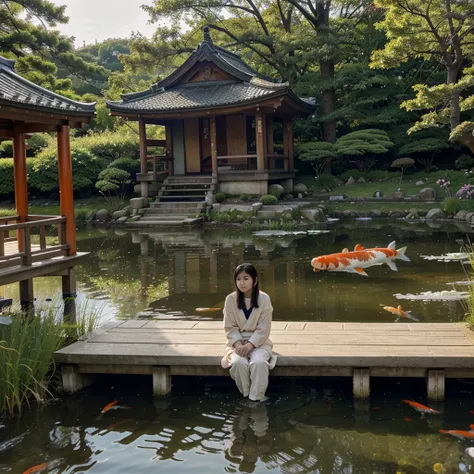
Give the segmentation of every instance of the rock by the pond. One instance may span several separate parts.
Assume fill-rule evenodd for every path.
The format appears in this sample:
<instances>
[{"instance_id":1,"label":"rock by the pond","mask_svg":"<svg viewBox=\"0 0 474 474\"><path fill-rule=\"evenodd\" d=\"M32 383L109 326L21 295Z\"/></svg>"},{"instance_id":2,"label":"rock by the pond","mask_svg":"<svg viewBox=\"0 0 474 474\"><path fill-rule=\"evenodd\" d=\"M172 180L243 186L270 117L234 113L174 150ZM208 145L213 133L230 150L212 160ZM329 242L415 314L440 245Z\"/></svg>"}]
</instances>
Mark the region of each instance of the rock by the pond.
<instances>
[{"instance_id":1,"label":"rock by the pond","mask_svg":"<svg viewBox=\"0 0 474 474\"><path fill-rule=\"evenodd\" d=\"M97 211L95 215L95 219L101 221L105 221L109 220L110 217L109 212L107 209L101 209Z\"/></svg>"},{"instance_id":2,"label":"rock by the pond","mask_svg":"<svg viewBox=\"0 0 474 474\"><path fill-rule=\"evenodd\" d=\"M424 184L425 183L421 180L418 181L414 184L417 186L423 186Z\"/></svg>"},{"instance_id":3,"label":"rock by the pond","mask_svg":"<svg viewBox=\"0 0 474 474\"><path fill-rule=\"evenodd\" d=\"M382 191L378 190L376 190L373 194L372 198L379 198L383 197L383 195Z\"/></svg>"},{"instance_id":4,"label":"rock by the pond","mask_svg":"<svg viewBox=\"0 0 474 474\"><path fill-rule=\"evenodd\" d=\"M434 189L432 188L424 188L420 190L418 194L419 199L429 201L436 199L436 193Z\"/></svg>"},{"instance_id":5,"label":"rock by the pond","mask_svg":"<svg viewBox=\"0 0 474 474\"><path fill-rule=\"evenodd\" d=\"M429 220L434 220L441 219L445 218L445 214L442 210L438 208L434 208L434 209L429 210L426 216L426 219Z\"/></svg>"},{"instance_id":6,"label":"rock by the pond","mask_svg":"<svg viewBox=\"0 0 474 474\"><path fill-rule=\"evenodd\" d=\"M345 184L346 185L353 185L355 182L354 178L351 175Z\"/></svg>"},{"instance_id":7,"label":"rock by the pond","mask_svg":"<svg viewBox=\"0 0 474 474\"><path fill-rule=\"evenodd\" d=\"M465 221L468 223L471 223L473 219L474 215L474 212L468 212L465 217Z\"/></svg>"},{"instance_id":8,"label":"rock by the pond","mask_svg":"<svg viewBox=\"0 0 474 474\"><path fill-rule=\"evenodd\" d=\"M325 221L325 217L324 212L320 209L302 209L301 211L301 215L306 219L311 222L323 222Z\"/></svg>"},{"instance_id":9,"label":"rock by the pond","mask_svg":"<svg viewBox=\"0 0 474 474\"><path fill-rule=\"evenodd\" d=\"M297 199L303 199L303 194L302 193L298 193L297 197L299 198Z\"/></svg>"},{"instance_id":10,"label":"rock by the pond","mask_svg":"<svg viewBox=\"0 0 474 474\"><path fill-rule=\"evenodd\" d=\"M293 192L296 194L300 193L304 194L307 193L308 189L306 185L302 183L296 183L293 188Z\"/></svg>"},{"instance_id":11,"label":"rock by the pond","mask_svg":"<svg viewBox=\"0 0 474 474\"><path fill-rule=\"evenodd\" d=\"M467 217L468 212L464 210L459 210L454 217L455 220L459 220L462 221L466 220L466 215Z\"/></svg>"},{"instance_id":12,"label":"rock by the pond","mask_svg":"<svg viewBox=\"0 0 474 474\"><path fill-rule=\"evenodd\" d=\"M283 201L284 200L292 200L294 198L293 194L289 193L287 193L282 196Z\"/></svg>"},{"instance_id":13,"label":"rock by the pond","mask_svg":"<svg viewBox=\"0 0 474 474\"><path fill-rule=\"evenodd\" d=\"M216 212L219 213L221 208L221 204L220 203L216 203L212 205L212 209Z\"/></svg>"},{"instance_id":14,"label":"rock by the pond","mask_svg":"<svg viewBox=\"0 0 474 474\"><path fill-rule=\"evenodd\" d=\"M405 197L405 193L402 191L401 190L393 192L392 197L395 199L403 199Z\"/></svg>"},{"instance_id":15,"label":"rock by the pond","mask_svg":"<svg viewBox=\"0 0 474 474\"><path fill-rule=\"evenodd\" d=\"M343 194L344 195L333 195L329 196L329 201L337 201L344 200L348 198L347 195Z\"/></svg>"},{"instance_id":16,"label":"rock by the pond","mask_svg":"<svg viewBox=\"0 0 474 474\"><path fill-rule=\"evenodd\" d=\"M142 208L146 206L144 206L144 201L142 197L138 197L140 198L134 198L130 199L130 206L132 210L137 210Z\"/></svg>"},{"instance_id":17,"label":"rock by the pond","mask_svg":"<svg viewBox=\"0 0 474 474\"><path fill-rule=\"evenodd\" d=\"M215 202L215 195L212 194L212 192L208 192L205 197L205 199L206 205L211 207Z\"/></svg>"},{"instance_id":18,"label":"rock by the pond","mask_svg":"<svg viewBox=\"0 0 474 474\"><path fill-rule=\"evenodd\" d=\"M123 223L127 221L128 219L129 218L125 215L126 216L119 217L117 220L118 223Z\"/></svg>"},{"instance_id":19,"label":"rock by the pond","mask_svg":"<svg viewBox=\"0 0 474 474\"><path fill-rule=\"evenodd\" d=\"M119 211L115 211L112 215L112 219L116 220L120 218L126 217L127 215L127 211L123 210L117 210Z\"/></svg>"},{"instance_id":20,"label":"rock by the pond","mask_svg":"<svg viewBox=\"0 0 474 474\"><path fill-rule=\"evenodd\" d=\"M253 214L255 214L262 209L264 203L258 202L252 204L252 210Z\"/></svg>"},{"instance_id":21,"label":"rock by the pond","mask_svg":"<svg viewBox=\"0 0 474 474\"><path fill-rule=\"evenodd\" d=\"M361 184L365 184L366 182L366 180L362 177L360 177L357 181L357 183Z\"/></svg>"}]
</instances>

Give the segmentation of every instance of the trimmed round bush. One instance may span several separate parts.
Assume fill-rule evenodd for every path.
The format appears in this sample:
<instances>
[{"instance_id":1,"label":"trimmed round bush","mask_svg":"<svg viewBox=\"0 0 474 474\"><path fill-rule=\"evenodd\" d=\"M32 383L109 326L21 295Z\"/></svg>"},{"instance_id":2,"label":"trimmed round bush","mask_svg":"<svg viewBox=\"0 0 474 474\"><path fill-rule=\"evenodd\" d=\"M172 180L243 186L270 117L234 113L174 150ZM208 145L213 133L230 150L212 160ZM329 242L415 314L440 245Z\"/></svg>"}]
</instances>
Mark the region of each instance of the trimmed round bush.
<instances>
[{"instance_id":1,"label":"trimmed round bush","mask_svg":"<svg viewBox=\"0 0 474 474\"><path fill-rule=\"evenodd\" d=\"M268 187L268 194L271 195L275 196L278 200L281 197L284 191L284 189L281 185L277 184L273 184Z\"/></svg>"},{"instance_id":2,"label":"trimmed round bush","mask_svg":"<svg viewBox=\"0 0 474 474\"><path fill-rule=\"evenodd\" d=\"M278 202L278 198L276 196L269 194L265 194L267 195L262 195L259 200L262 204L267 205L272 205L277 203Z\"/></svg>"},{"instance_id":3,"label":"trimmed round bush","mask_svg":"<svg viewBox=\"0 0 474 474\"><path fill-rule=\"evenodd\" d=\"M117 168L129 172L132 177L135 181L136 172L137 174L140 170L140 164L139 160L130 158L122 157L111 162L108 167L113 168Z\"/></svg>"},{"instance_id":4,"label":"trimmed round bush","mask_svg":"<svg viewBox=\"0 0 474 474\"><path fill-rule=\"evenodd\" d=\"M221 202L225 201L226 197L226 194L222 192L219 192L215 194L215 199L217 203L221 203Z\"/></svg>"}]
</instances>

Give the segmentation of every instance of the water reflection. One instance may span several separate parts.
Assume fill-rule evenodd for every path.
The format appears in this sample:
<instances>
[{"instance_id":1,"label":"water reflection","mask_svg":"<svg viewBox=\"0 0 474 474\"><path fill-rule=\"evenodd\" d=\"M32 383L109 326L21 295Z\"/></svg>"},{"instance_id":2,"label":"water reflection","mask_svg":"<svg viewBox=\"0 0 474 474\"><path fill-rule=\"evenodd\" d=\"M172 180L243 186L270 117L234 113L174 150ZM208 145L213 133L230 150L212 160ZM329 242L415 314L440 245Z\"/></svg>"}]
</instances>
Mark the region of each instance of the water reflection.
<instances>
[{"instance_id":1,"label":"water reflection","mask_svg":"<svg viewBox=\"0 0 474 474\"><path fill-rule=\"evenodd\" d=\"M350 385L325 379L291 383L277 378L272 384L269 403L248 405L242 402L228 379L187 379L178 381L175 394L165 399L155 400L149 397L145 381L112 378L106 385L85 393L82 397L66 398L37 411L31 412L0 429L0 447L8 440L25 433L23 440L0 452L0 472L20 473L37 464L47 463L49 473L144 473L158 470L165 473L246 473L251 472L345 474L384 473L425 474L433 471L433 464L442 463L446 473L459 473L459 463L465 464L468 472L473 473L472 461L465 452L466 448L474 445L474 441L460 441L437 432L441 428L463 428L469 416L473 393L459 383L452 385L446 405L438 406L443 412L439 418L421 418L400 401L406 394L406 385L388 381L368 405L355 407L351 404ZM117 395L133 408L129 410L110 412L98 417L102 407ZM409 389L409 395L424 401L422 382Z\"/></svg>"},{"instance_id":2,"label":"water reflection","mask_svg":"<svg viewBox=\"0 0 474 474\"><path fill-rule=\"evenodd\" d=\"M439 255L459 251L461 238L466 240L466 234L452 225L434 229L425 224L416 224L403 221L392 223L386 221L346 222L328 226L329 233L310 235L292 235L281 237L258 237L250 233L226 229L167 231L144 233L129 233L122 230L91 229L78 232L78 250L91 252L91 257L76 269L80 300L89 298L105 302L109 314L121 318L193 319L221 319L221 313L196 313L196 307L221 306L225 297L232 289L232 272L237 264L247 260L256 265L259 271L262 289L270 294L275 309L274 320L313 321L355 321L390 322L395 319L378 305L398 306L401 302L404 309L411 310L424 321L458 321L465 312L458 301L413 301L396 299L393 294L402 294L449 290L453 288L450 282L466 280L464 268L459 262L441 262L424 260L421 255ZM407 246L411 263L400 262L398 272L392 271L386 266L368 268L369 278L342 273L312 273L310 259L316 255L338 252L359 243L369 246L385 246L392 240L397 240L397 247ZM52 297L56 289L51 279L36 279L34 292ZM13 290L3 288L4 296L9 296Z\"/></svg>"}]
</instances>

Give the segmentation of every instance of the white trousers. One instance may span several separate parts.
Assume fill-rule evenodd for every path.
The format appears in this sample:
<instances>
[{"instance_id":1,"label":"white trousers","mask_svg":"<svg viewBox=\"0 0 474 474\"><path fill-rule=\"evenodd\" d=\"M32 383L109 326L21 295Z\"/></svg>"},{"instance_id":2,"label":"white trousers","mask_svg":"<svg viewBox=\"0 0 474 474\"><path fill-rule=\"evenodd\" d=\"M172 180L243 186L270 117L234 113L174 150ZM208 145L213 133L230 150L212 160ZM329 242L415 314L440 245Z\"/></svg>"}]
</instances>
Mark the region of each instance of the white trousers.
<instances>
[{"instance_id":1,"label":"white trousers","mask_svg":"<svg viewBox=\"0 0 474 474\"><path fill-rule=\"evenodd\" d=\"M230 359L232 365L230 368L230 375L235 382L239 390L244 397L249 397L249 399L255 401L263 399L268 386L269 370L269 364L270 354L264 349L256 348L251 351L247 357L240 356L235 353L231 354Z\"/></svg>"}]
</instances>

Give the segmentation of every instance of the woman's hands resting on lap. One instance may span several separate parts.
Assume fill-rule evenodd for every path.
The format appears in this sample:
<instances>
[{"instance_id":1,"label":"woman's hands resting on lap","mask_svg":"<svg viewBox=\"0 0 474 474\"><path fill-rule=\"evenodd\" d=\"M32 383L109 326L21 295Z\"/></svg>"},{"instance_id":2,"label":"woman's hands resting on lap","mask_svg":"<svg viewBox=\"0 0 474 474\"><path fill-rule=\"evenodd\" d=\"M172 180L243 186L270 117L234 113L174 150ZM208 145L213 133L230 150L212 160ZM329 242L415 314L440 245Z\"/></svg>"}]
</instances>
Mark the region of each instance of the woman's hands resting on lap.
<instances>
[{"instance_id":1,"label":"woman's hands resting on lap","mask_svg":"<svg viewBox=\"0 0 474 474\"><path fill-rule=\"evenodd\" d=\"M237 341L234 345L235 353L240 356L243 357L247 357L251 350L252 350L256 347L251 343L247 341L244 345L241 341Z\"/></svg>"}]
</instances>

